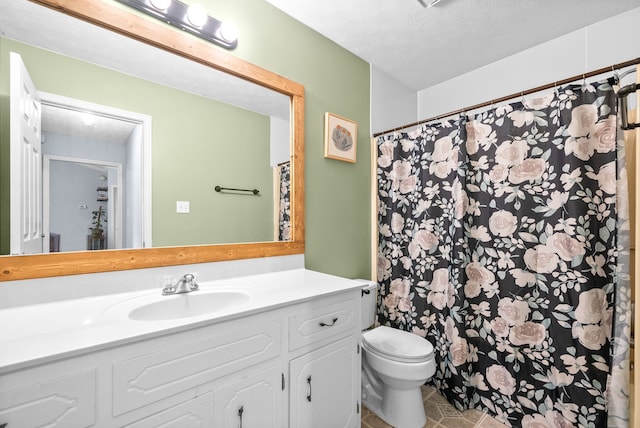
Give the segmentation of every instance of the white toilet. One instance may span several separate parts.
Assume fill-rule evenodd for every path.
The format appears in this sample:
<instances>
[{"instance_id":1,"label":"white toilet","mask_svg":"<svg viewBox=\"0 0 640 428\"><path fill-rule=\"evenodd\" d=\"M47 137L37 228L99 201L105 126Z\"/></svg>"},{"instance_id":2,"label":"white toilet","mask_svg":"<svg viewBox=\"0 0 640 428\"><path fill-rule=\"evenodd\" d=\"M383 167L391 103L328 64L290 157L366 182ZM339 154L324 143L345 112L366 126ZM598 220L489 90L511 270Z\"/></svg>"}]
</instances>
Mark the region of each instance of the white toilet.
<instances>
[{"instance_id":1,"label":"white toilet","mask_svg":"<svg viewBox=\"0 0 640 428\"><path fill-rule=\"evenodd\" d=\"M420 387L435 374L434 350L432 344L427 340L412 333L384 326L365 331L374 324L376 311L376 297L377 283L368 280L362 291L362 326L363 330L362 341L362 400L364 405L386 422L396 428L422 428L427 421Z\"/></svg>"}]
</instances>

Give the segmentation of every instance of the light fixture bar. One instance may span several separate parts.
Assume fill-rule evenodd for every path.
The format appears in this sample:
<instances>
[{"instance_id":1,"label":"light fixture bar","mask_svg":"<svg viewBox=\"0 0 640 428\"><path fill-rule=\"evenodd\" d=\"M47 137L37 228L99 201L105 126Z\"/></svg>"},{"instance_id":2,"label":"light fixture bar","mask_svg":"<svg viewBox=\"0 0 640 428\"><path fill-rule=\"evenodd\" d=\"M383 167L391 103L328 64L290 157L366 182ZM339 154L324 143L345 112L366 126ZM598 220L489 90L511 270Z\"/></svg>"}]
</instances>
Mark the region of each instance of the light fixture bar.
<instances>
[{"instance_id":1,"label":"light fixture bar","mask_svg":"<svg viewBox=\"0 0 640 428\"><path fill-rule=\"evenodd\" d=\"M212 17L207 15L205 11L202 17L202 24L199 26L197 20L190 16L190 6L178 0L171 0L164 2L156 0L116 0L119 2L129 6L148 15L152 16L199 37L228 49L234 49L237 45L237 37L226 39L221 29L224 23ZM162 3L169 3L164 10L154 5L162 5Z\"/></svg>"},{"instance_id":2,"label":"light fixture bar","mask_svg":"<svg viewBox=\"0 0 640 428\"><path fill-rule=\"evenodd\" d=\"M443 0L432 0L429 2L428 3L424 0L418 0L418 1L423 7L428 8L432 7L439 3L439 2Z\"/></svg>"}]
</instances>

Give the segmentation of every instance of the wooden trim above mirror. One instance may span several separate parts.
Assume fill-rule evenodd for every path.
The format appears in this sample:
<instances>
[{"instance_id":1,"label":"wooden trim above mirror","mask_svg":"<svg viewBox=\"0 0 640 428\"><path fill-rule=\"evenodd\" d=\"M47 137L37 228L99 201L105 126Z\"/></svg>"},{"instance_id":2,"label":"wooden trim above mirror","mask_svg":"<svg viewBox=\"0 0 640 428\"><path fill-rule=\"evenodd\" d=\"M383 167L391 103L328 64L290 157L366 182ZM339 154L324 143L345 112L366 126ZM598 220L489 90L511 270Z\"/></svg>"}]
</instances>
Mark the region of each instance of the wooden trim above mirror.
<instances>
[{"instance_id":1,"label":"wooden trim above mirror","mask_svg":"<svg viewBox=\"0 0 640 428\"><path fill-rule=\"evenodd\" d=\"M97 0L30 0L36 3L89 22L189 59L277 91L291 98L291 132L292 138L291 175L293 196L291 203L291 241L153 248L45 254L0 257L0 281L17 280L167 266L297 254L303 254L305 250L304 237L304 86L238 58L208 43L145 18L119 7Z\"/></svg>"}]
</instances>

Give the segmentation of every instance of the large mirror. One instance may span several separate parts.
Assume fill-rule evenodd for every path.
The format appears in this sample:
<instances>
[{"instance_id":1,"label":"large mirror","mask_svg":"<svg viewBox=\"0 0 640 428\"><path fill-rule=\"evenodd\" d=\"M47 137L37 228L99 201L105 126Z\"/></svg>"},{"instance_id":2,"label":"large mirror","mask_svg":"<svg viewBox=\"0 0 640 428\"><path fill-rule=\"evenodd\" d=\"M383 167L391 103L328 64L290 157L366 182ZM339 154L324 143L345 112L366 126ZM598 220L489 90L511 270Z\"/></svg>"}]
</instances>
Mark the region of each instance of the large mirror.
<instances>
[{"instance_id":1,"label":"large mirror","mask_svg":"<svg viewBox=\"0 0 640 428\"><path fill-rule=\"evenodd\" d=\"M66 251L70 253L1 256L0 280L9 280L300 253L304 253L303 136L304 87L296 83L240 60L215 47L111 3L38 0L13 2L21 6L1 5L4 32L0 44L3 62L9 51L24 51L26 68L34 67L35 81L66 80L71 89L60 94L65 84L49 85L42 94L42 140L45 204L50 210L43 223L47 238L43 251ZM110 238L102 242L83 232L76 240L80 247L65 247L62 242L70 242L72 234L59 219L69 219L74 215L91 215L93 227L104 211L109 213L102 225ZM66 114L86 117L83 108L100 121L120 121L121 131L102 132L97 124L68 128ZM97 47L77 37L84 25L107 39L94 39ZM114 150L103 149L101 135L120 132L122 141L113 143ZM132 155L126 141L139 134L148 136L150 141L136 145ZM7 243L7 209L0 211L0 237ZM0 184L5 193L8 174L0 164ZM96 134L84 138L80 149L78 139L83 130L94 129ZM24 32L11 38L11 28L31 28L31 34ZM89 69L89 78L71 74L75 68ZM3 129L1 154L6 155L8 135ZM74 188L79 182L91 183L88 191ZM246 193L232 190L216 192L215 187L251 190ZM278 215L287 206L285 224ZM109 152L113 158L96 156L103 151ZM60 147L75 147L75 152L67 153ZM134 55L135 61L127 61L128 54ZM63 181L65 175L77 178ZM10 104L3 99L3 110Z\"/></svg>"}]
</instances>

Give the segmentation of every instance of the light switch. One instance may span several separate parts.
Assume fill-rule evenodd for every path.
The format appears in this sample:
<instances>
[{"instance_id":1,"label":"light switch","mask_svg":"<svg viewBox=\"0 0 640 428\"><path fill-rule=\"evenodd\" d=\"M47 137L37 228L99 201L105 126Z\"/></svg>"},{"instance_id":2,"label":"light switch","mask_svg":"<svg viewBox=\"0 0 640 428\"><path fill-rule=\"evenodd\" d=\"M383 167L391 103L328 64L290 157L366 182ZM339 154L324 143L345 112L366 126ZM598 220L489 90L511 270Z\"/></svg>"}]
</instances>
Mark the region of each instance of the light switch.
<instances>
[{"instance_id":1,"label":"light switch","mask_svg":"<svg viewBox=\"0 0 640 428\"><path fill-rule=\"evenodd\" d=\"M190 211L190 205L189 201L177 201L176 204L176 212L179 213L189 213Z\"/></svg>"}]
</instances>

